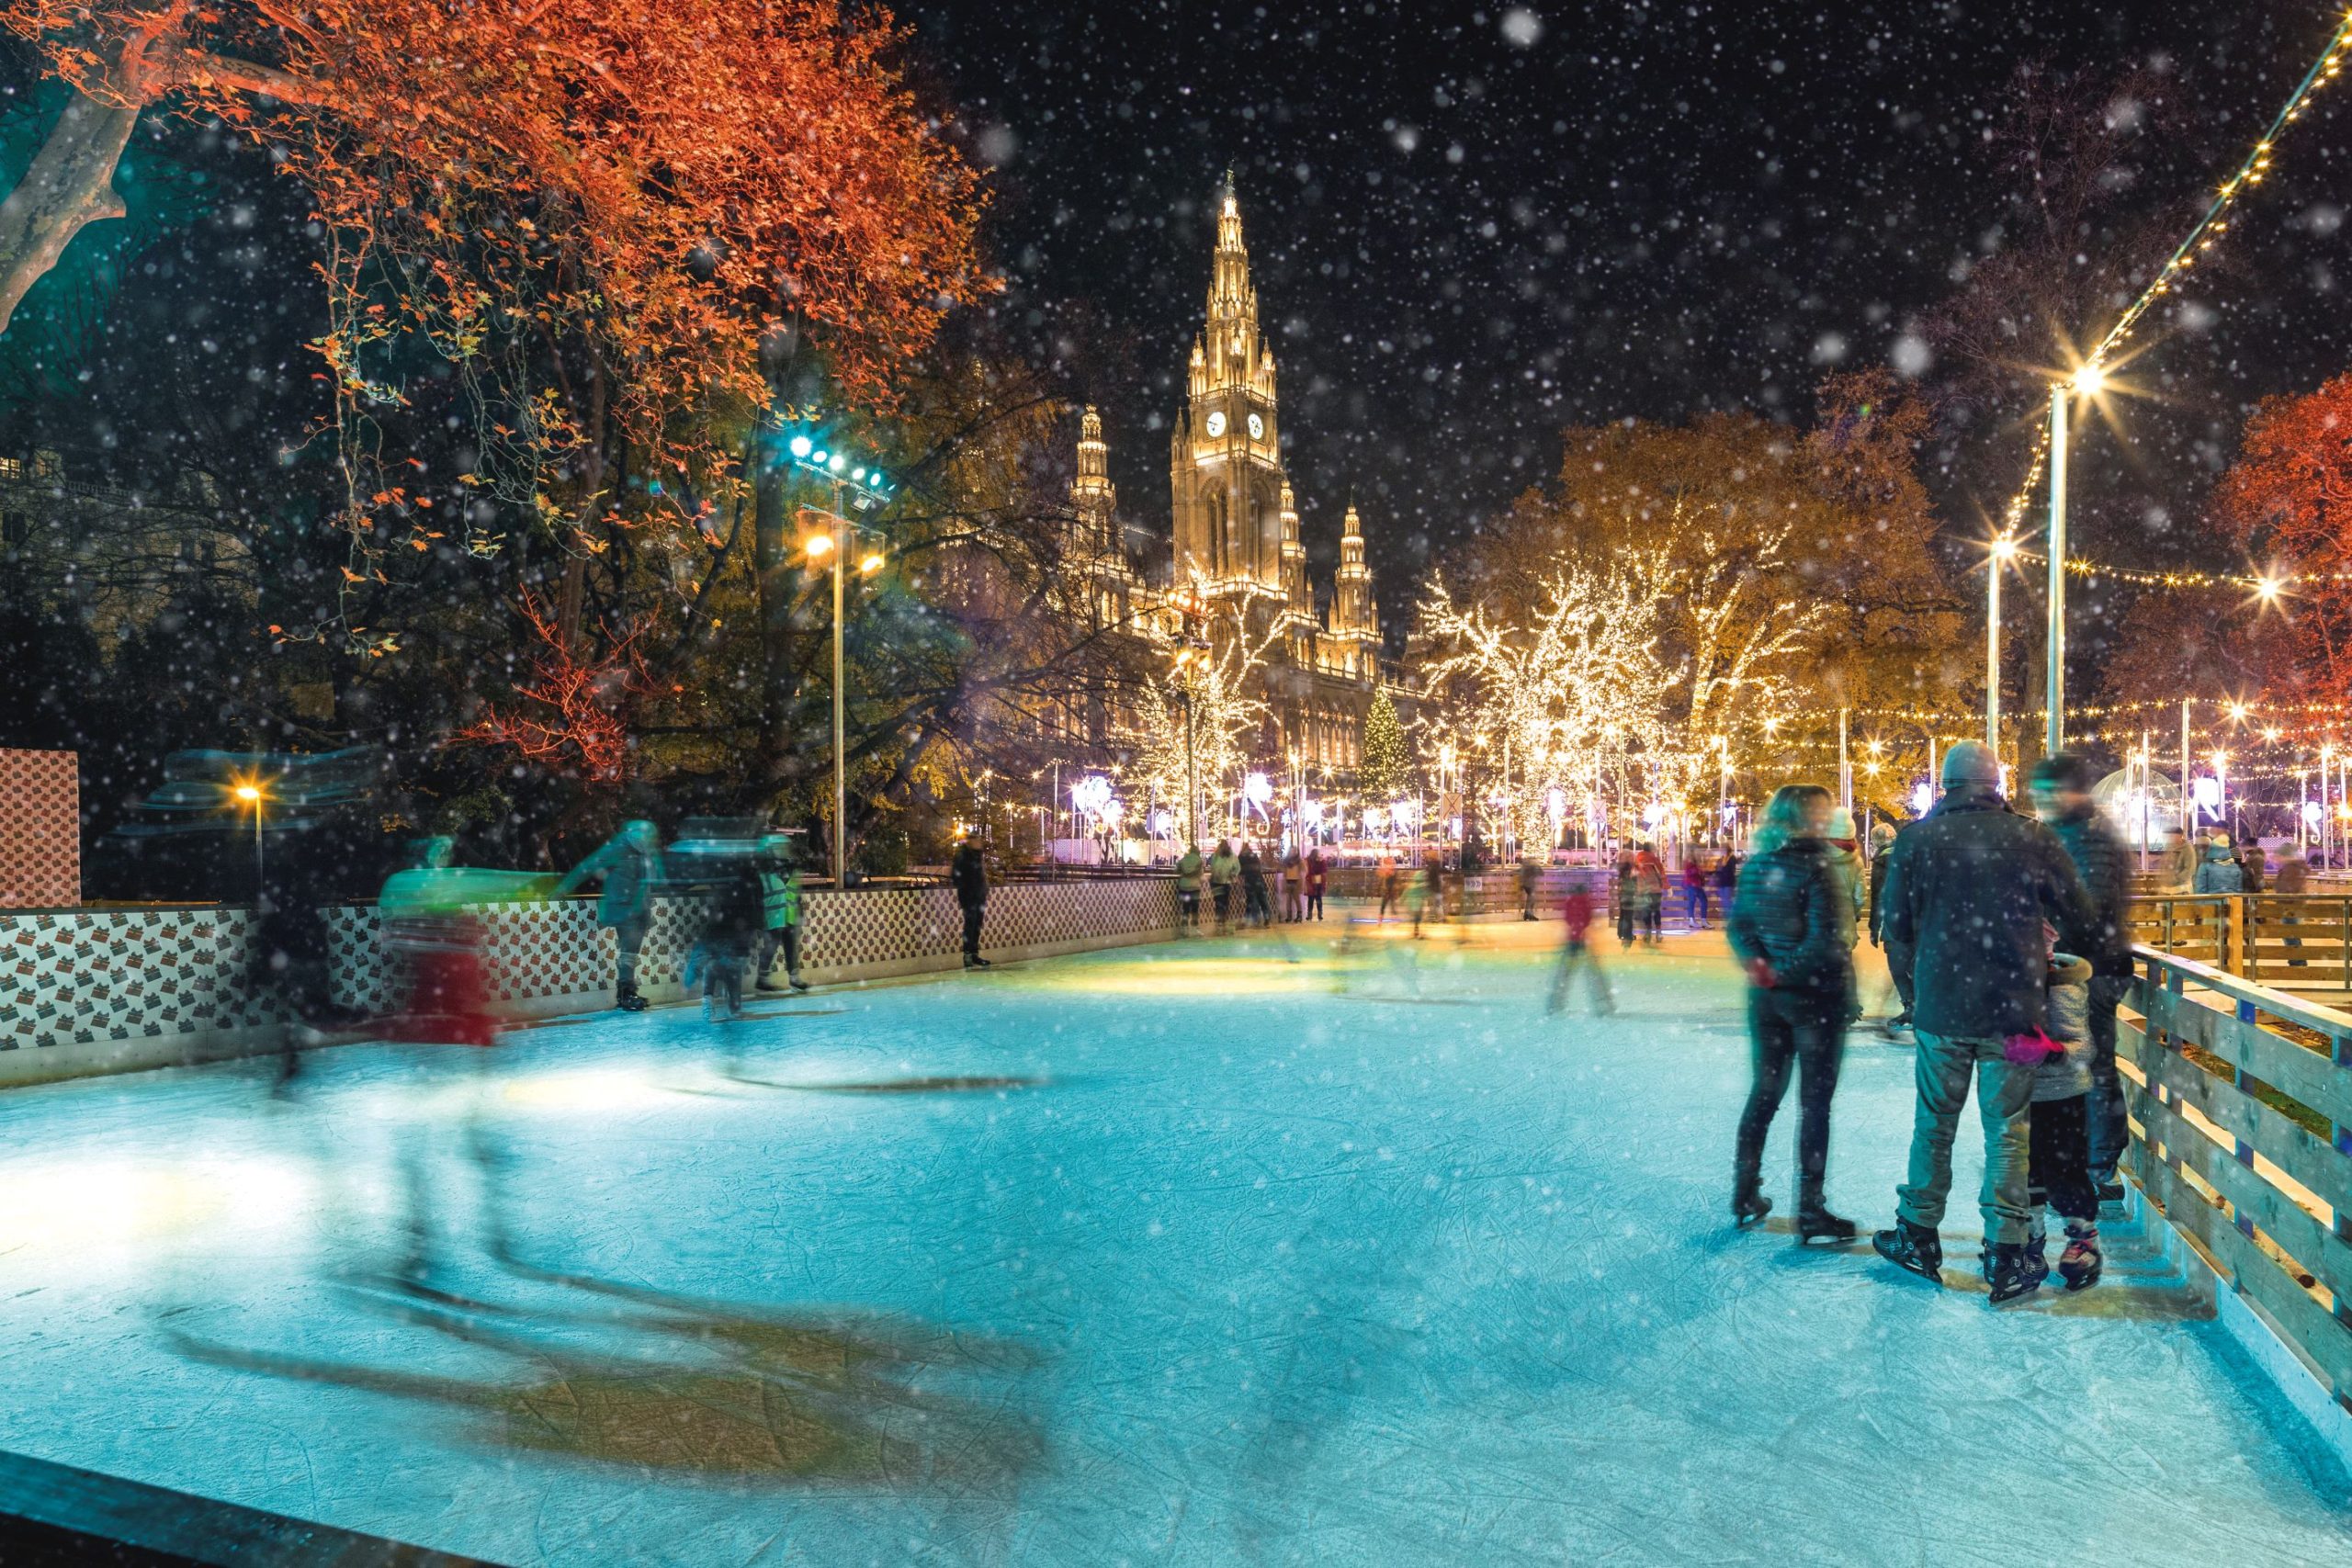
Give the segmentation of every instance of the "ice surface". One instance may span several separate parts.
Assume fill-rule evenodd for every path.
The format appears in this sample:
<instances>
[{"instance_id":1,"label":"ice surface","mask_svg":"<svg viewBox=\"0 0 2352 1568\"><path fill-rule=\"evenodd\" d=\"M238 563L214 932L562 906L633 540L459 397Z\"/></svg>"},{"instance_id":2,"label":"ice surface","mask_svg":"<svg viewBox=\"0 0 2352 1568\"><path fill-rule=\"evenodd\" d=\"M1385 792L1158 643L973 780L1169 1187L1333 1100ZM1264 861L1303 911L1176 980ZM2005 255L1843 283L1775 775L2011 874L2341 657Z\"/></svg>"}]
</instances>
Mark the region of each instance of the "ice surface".
<instances>
[{"instance_id":1,"label":"ice surface","mask_svg":"<svg viewBox=\"0 0 2352 1568\"><path fill-rule=\"evenodd\" d=\"M47 1458L507 1562L1461 1563L2307 1563L2352 1560L2346 1480L2181 1290L2129 1260L2097 1292L1995 1313L1971 1279L1976 1156L1963 1145L1941 1294L1855 1251L1796 1250L1784 1231L1736 1235L1724 1223L1731 1131L1747 1071L1733 976L1712 938L1616 964L1625 1012L1611 1021L1540 1016L1548 930L1499 925L1458 946L1385 942L1341 964L1319 942L1164 946L759 1006L735 1076L690 1010L594 1019L511 1036L483 1081L465 1051L361 1046L321 1054L294 1101L270 1102L260 1068L239 1064L11 1092L0 1444ZM1886 1223L1908 1117L1910 1054L1858 1036L1838 1100L1831 1199L1862 1223ZM419 1171L445 1234L430 1295L393 1285L406 1168ZM483 1134L517 1262L487 1252L469 1122ZM1789 1105L1767 1168L1786 1210Z\"/></svg>"}]
</instances>

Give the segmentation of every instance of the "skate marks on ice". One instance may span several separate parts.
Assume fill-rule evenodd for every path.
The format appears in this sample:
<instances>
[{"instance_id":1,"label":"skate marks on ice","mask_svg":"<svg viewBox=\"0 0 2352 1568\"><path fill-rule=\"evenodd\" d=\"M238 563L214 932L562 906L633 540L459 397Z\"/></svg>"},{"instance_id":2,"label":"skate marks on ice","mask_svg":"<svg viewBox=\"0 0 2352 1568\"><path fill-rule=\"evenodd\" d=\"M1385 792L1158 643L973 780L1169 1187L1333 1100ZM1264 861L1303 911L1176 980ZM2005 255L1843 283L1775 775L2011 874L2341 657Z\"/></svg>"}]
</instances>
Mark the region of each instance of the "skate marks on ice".
<instances>
[{"instance_id":1,"label":"skate marks on ice","mask_svg":"<svg viewBox=\"0 0 2352 1568\"><path fill-rule=\"evenodd\" d=\"M344 1297L356 1314L422 1337L396 1358L340 1359L245 1347L202 1337L175 1321L157 1324L164 1342L191 1362L390 1396L457 1415L466 1439L484 1449L573 1458L643 1471L788 1483L852 1482L910 1490L1010 1495L1046 1454L1042 1423L1024 1409L1023 1380L1041 1358L1023 1343L924 1325L899 1315L794 1314L685 1297L516 1263L513 1277L557 1287L557 1301L491 1304L398 1278L347 1282ZM468 1373L418 1370L445 1361L464 1364Z\"/></svg>"}]
</instances>

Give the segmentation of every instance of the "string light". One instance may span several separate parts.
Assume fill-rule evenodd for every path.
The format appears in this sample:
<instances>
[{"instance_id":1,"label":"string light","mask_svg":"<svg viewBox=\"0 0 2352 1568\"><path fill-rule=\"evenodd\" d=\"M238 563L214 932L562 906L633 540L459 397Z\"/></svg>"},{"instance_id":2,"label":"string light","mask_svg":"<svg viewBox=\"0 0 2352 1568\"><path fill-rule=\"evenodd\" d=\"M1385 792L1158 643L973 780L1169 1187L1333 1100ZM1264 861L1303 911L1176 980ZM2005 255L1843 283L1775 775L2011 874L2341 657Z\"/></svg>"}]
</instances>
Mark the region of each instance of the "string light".
<instances>
[{"instance_id":1,"label":"string light","mask_svg":"<svg viewBox=\"0 0 2352 1568\"><path fill-rule=\"evenodd\" d=\"M2143 317L2228 229L2227 216L2237 200L2267 175L2276 145L2288 127L2309 107L2319 89L2338 77L2347 46L2352 46L2352 11L2346 12L2321 53L2235 173L2223 182L2195 225L2138 297L2124 310L2075 374L2078 387L2085 376L2102 378L2112 356L2132 335ZM2025 481L2003 513L2009 531L2017 529L2047 466L2050 434L2045 422L2039 431Z\"/></svg>"}]
</instances>

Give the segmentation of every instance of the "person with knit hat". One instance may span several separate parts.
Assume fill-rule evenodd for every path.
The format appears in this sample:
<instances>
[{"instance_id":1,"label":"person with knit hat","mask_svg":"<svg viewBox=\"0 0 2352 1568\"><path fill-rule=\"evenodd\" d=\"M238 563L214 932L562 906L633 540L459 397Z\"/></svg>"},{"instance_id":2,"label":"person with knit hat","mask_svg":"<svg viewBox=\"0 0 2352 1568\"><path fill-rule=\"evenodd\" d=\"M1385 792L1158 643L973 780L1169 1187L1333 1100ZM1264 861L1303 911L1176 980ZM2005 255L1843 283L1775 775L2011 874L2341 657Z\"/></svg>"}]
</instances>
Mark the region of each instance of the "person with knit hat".
<instances>
[{"instance_id":1,"label":"person with knit hat","mask_svg":"<svg viewBox=\"0 0 2352 1568\"><path fill-rule=\"evenodd\" d=\"M1951 1145L1973 1081L1985 1140L1985 1169L1980 1202L1984 1232L1984 1273L1996 1305L2025 1295L2041 1281L2026 1258L2030 1106L2035 1073L2046 1048L2048 953L2043 926L2055 927L2067 952L2094 935L2098 914L2062 842L2046 824L2012 812L2000 794L1998 758L1981 742L1962 741L1946 751L1941 771L1944 793L1929 814L1897 838L1885 884L1884 938L1913 949L1917 1098L1906 1180L1897 1189L1897 1225L1873 1235L1874 1249L1905 1269L1940 1283L1940 1224L1951 1180Z\"/></svg>"}]
</instances>

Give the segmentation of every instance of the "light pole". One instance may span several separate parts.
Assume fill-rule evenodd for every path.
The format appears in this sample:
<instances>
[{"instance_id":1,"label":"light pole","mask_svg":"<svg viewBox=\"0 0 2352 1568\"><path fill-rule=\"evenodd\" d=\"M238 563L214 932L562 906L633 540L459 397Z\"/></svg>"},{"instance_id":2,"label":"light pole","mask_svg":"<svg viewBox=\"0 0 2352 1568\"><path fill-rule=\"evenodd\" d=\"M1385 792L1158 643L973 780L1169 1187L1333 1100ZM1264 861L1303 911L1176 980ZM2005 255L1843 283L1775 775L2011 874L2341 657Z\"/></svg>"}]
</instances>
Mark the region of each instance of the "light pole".
<instances>
[{"instance_id":1,"label":"light pole","mask_svg":"<svg viewBox=\"0 0 2352 1568\"><path fill-rule=\"evenodd\" d=\"M2050 503L2047 543L2049 563L2046 705L2047 711L2046 752L2053 755L2064 750L2064 700L2066 517L2067 461L2071 398L2076 394L2095 398L2105 387L2104 368L2094 360L2080 367L2068 380L2054 383L2052 390L2050 440Z\"/></svg>"},{"instance_id":2,"label":"light pole","mask_svg":"<svg viewBox=\"0 0 2352 1568\"><path fill-rule=\"evenodd\" d=\"M804 541L804 549L812 561L830 558L832 619L831 673L832 811L831 874L836 889L846 886L846 843L844 610L846 558L855 525L847 514L849 505L863 513L883 505L892 486L880 468L853 464L846 454L831 448L808 433L793 435L787 448L796 465L830 483L831 508L820 513L829 525L822 533L810 533ZM860 573L869 576L881 570L885 560L879 553L870 553L860 561Z\"/></svg>"}]
</instances>

